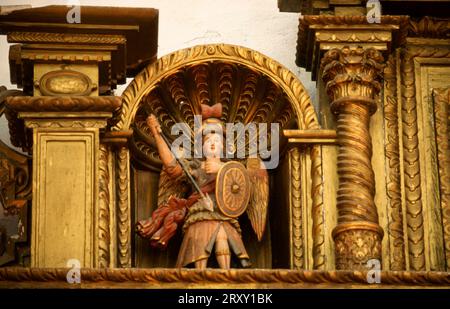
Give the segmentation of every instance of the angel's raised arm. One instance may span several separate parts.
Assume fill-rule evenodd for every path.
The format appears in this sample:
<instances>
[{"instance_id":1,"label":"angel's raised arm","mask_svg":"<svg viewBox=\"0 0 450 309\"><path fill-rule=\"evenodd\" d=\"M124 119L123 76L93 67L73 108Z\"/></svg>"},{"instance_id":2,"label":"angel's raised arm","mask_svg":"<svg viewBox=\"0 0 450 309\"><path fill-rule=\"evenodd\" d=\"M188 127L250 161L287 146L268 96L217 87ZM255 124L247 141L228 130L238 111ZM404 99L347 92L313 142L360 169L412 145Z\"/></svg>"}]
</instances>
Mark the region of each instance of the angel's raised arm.
<instances>
[{"instance_id":1,"label":"angel's raised arm","mask_svg":"<svg viewBox=\"0 0 450 309\"><path fill-rule=\"evenodd\" d=\"M156 117L152 113L146 121L154 138L160 158L166 170L170 177L177 177L182 175L182 168L177 162L174 156L169 147L161 135L161 128L159 123Z\"/></svg>"}]
</instances>

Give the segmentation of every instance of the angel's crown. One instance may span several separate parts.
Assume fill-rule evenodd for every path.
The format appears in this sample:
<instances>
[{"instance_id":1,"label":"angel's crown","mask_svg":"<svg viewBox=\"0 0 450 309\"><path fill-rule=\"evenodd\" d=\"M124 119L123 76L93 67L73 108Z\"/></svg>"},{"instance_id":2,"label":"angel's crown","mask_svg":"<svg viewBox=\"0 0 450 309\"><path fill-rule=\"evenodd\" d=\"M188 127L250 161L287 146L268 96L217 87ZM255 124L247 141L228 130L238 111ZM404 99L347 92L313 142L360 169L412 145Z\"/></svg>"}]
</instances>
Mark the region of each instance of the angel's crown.
<instances>
[{"instance_id":1,"label":"angel's crown","mask_svg":"<svg viewBox=\"0 0 450 309\"><path fill-rule=\"evenodd\" d=\"M201 104L201 113L202 119L203 121L212 122L211 120L215 119L219 120L222 115L222 105L221 103L217 103L211 106L205 104Z\"/></svg>"},{"instance_id":2,"label":"angel's crown","mask_svg":"<svg viewBox=\"0 0 450 309\"><path fill-rule=\"evenodd\" d=\"M206 131L217 131L217 126L219 126L223 134L225 133L225 127L223 123L220 118L222 117L222 105L221 103L217 103L211 106L205 104L201 104L201 108L202 124L200 131L203 132L206 128Z\"/></svg>"}]
</instances>

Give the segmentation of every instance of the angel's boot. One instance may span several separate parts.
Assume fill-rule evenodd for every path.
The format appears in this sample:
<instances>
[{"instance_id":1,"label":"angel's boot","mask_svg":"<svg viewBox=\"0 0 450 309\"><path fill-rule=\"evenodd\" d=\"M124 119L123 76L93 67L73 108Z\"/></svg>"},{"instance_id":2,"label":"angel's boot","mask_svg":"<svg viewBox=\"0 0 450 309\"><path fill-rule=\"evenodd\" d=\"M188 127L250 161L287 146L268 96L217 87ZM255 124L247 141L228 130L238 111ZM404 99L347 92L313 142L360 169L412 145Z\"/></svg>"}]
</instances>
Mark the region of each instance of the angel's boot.
<instances>
[{"instance_id":1,"label":"angel's boot","mask_svg":"<svg viewBox=\"0 0 450 309\"><path fill-rule=\"evenodd\" d=\"M223 227L224 226L220 226L219 231L216 238L215 248L216 254L216 258L220 268L223 269L229 269L230 267L230 250L229 248L227 235Z\"/></svg>"},{"instance_id":2,"label":"angel's boot","mask_svg":"<svg viewBox=\"0 0 450 309\"><path fill-rule=\"evenodd\" d=\"M242 258L244 259L240 259L241 264L243 268L250 268L252 265L249 259L247 258Z\"/></svg>"}]
</instances>

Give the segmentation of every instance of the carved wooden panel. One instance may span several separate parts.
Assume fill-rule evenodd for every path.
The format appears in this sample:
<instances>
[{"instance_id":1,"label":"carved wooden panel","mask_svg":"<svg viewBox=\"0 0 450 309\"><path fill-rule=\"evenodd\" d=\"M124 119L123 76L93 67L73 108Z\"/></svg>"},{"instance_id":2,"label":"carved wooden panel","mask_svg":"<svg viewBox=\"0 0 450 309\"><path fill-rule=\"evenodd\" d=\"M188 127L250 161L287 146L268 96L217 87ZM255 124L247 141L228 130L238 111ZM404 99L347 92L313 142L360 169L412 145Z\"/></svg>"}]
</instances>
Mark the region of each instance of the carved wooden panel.
<instances>
[{"instance_id":1,"label":"carved wooden panel","mask_svg":"<svg viewBox=\"0 0 450 309\"><path fill-rule=\"evenodd\" d=\"M411 269L418 270L445 270L445 265L441 210L439 200L439 193L437 155L434 129L432 124L434 112L432 98L432 89L450 85L450 48L445 48L414 45L406 49L403 64L402 84L404 85L403 94L403 133L406 205L406 215L408 230L408 247Z\"/></svg>"},{"instance_id":2,"label":"carved wooden panel","mask_svg":"<svg viewBox=\"0 0 450 309\"><path fill-rule=\"evenodd\" d=\"M444 239L444 247L447 272L450 271L450 88L433 88L433 93L435 124L435 130L437 153L439 179L440 199L440 204L442 215L442 224Z\"/></svg>"},{"instance_id":3,"label":"carved wooden panel","mask_svg":"<svg viewBox=\"0 0 450 309\"><path fill-rule=\"evenodd\" d=\"M94 169L95 147L96 140L94 132L67 132L37 131L35 135L35 142L40 146L34 149L36 153L33 171L34 183L40 187L39 191L33 190L34 196L32 232L32 267L66 267L68 259L78 259L83 267L90 267L94 265L93 252L94 232L95 194L94 177L96 173ZM57 187L53 184L57 182Z\"/></svg>"}]
</instances>

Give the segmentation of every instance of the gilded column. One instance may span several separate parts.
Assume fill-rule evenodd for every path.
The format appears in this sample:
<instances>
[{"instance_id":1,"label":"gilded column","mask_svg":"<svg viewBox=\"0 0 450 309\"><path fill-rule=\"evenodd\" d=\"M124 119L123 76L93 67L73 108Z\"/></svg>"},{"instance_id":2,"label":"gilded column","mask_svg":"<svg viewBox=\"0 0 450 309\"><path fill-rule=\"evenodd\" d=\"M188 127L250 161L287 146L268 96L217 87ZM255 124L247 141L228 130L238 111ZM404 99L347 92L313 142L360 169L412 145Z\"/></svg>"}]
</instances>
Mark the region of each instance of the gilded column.
<instances>
[{"instance_id":1,"label":"gilded column","mask_svg":"<svg viewBox=\"0 0 450 309\"><path fill-rule=\"evenodd\" d=\"M380 79L384 60L380 52L372 48L364 49L360 47L354 48L330 49L322 58L321 65L323 72L322 78L326 84L326 90L331 101L330 109L337 117L337 136L339 148L338 159L338 168L339 186L337 194L338 224L333 231L333 237L335 242L336 264L336 269L367 269L366 265L368 260L373 259L381 260L381 240L383 236L383 231L378 222L377 210L374 202L375 188L374 175L371 163L372 151L372 144L369 132L370 117L376 110L376 104L375 97L381 89Z\"/></svg>"},{"instance_id":2,"label":"gilded column","mask_svg":"<svg viewBox=\"0 0 450 309\"><path fill-rule=\"evenodd\" d=\"M131 239L132 239L130 183L130 153L127 146L129 138L133 135L131 130L129 131L114 131L106 132L102 137L101 141L108 150L109 172L113 175L108 178L113 180L113 184L109 185L109 196L112 201L110 204L109 213L110 221L116 223L110 225L111 244L113 245L111 251L110 259L118 259L113 264L120 268L131 267L132 261Z\"/></svg>"}]
</instances>

